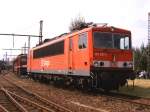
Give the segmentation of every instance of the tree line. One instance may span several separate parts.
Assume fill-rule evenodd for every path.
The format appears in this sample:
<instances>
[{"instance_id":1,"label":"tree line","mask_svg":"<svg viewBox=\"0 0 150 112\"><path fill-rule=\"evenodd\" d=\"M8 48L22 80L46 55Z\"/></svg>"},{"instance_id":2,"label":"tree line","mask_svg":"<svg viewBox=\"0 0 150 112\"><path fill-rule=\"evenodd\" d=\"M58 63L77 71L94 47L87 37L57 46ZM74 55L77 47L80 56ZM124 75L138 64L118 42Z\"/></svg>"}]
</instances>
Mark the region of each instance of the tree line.
<instances>
[{"instance_id":1,"label":"tree line","mask_svg":"<svg viewBox=\"0 0 150 112\"><path fill-rule=\"evenodd\" d=\"M150 56L148 56L150 53L148 46L149 45L145 46L144 45L143 43L140 48L133 48L134 58L133 57L134 61L134 67L135 71L141 71L145 70L146 71L150 71L150 65L149 67L150 64L148 64L148 60Z\"/></svg>"}]
</instances>

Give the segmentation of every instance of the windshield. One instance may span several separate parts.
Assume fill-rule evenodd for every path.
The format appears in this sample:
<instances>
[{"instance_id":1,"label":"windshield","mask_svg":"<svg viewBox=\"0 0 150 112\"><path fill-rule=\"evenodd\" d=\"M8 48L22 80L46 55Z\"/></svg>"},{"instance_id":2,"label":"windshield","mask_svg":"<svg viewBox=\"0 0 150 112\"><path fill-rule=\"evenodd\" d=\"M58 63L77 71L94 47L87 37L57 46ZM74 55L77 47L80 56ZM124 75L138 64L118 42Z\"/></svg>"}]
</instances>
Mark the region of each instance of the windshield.
<instances>
[{"instance_id":1,"label":"windshield","mask_svg":"<svg viewBox=\"0 0 150 112\"><path fill-rule=\"evenodd\" d=\"M21 60L21 65L23 65L27 63L27 61L26 57L22 57Z\"/></svg>"},{"instance_id":2,"label":"windshield","mask_svg":"<svg viewBox=\"0 0 150 112\"><path fill-rule=\"evenodd\" d=\"M123 49L129 49L130 47L130 45L129 36L121 34L113 33L115 34L109 33L104 33L98 32L94 32L94 40L93 38L94 42L94 48L108 48Z\"/></svg>"}]
</instances>

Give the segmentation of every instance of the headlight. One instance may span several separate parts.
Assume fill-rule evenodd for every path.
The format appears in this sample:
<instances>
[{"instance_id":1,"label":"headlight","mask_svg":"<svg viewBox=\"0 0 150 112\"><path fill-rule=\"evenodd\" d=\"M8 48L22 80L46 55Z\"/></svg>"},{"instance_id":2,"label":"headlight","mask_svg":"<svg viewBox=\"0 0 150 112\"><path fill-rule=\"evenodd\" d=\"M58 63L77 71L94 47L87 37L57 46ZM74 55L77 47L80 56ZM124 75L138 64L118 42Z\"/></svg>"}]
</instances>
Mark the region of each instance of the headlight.
<instances>
[{"instance_id":1,"label":"headlight","mask_svg":"<svg viewBox=\"0 0 150 112\"><path fill-rule=\"evenodd\" d=\"M124 62L123 64L123 68L124 67L132 68L133 67L133 63L131 62Z\"/></svg>"},{"instance_id":2,"label":"headlight","mask_svg":"<svg viewBox=\"0 0 150 112\"><path fill-rule=\"evenodd\" d=\"M104 66L104 62L100 61L94 61L93 64L93 66L98 67L103 67Z\"/></svg>"},{"instance_id":3,"label":"headlight","mask_svg":"<svg viewBox=\"0 0 150 112\"><path fill-rule=\"evenodd\" d=\"M98 67L99 65L98 61L96 61L93 63L95 67Z\"/></svg>"},{"instance_id":4,"label":"headlight","mask_svg":"<svg viewBox=\"0 0 150 112\"><path fill-rule=\"evenodd\" d=\"M104 62L100 62L100 66L104 66Z\"/></svg>"},{"instance_id":5,"label":"headlight","mask_svg":"<svg viewBox=\"0 0 150 112\"><path fill-rule=\"evenodd\" d=\"M129 63L128 67L129 65L129 67L133 67L133 63Z\"/></svg>"},{"instance_id":6,"label":"headlight","mask_svg":"<svg viewBox=\"0 0 150 112\"><path fill-rule=\"evenodd\" d=\"M127 63L125 61L123 64L124 67L127 67Z\"/></svg>"}]
</instances>

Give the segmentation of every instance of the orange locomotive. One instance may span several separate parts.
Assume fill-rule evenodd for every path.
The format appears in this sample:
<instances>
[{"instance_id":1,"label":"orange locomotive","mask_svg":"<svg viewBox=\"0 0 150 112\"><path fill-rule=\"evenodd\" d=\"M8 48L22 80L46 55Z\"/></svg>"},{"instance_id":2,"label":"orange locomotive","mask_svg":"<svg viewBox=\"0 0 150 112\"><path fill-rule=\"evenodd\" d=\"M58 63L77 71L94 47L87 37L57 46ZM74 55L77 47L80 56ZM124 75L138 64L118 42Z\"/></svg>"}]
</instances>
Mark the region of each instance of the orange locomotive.
<instances>
[{"instance_id":1,"label":"orange locomotive","mask_svg":"<svg viewBox=\"0 0 150 112\"><path fill-rule=\"evenodd\" d=\"M14 72L19 75L26 75L27 73L27 54L21 54L17 56L17 57L13 62L13 72Z\"/></svg>"},{"instance_id":2,"label":"orange locomotive","mask_svg":"<svg viewBox=\"0 0 150 112\"><path fill-rule=\"evenodd\" d=\"M85 87L90 87L101 88L105 90L112 90L117 89L121 86L125 85L126 81L130 78L134 78L133 67L133 63L131 45L131 32L127 30L122 29L113 27L95 25L87 28L85 28L79 31L73 32L56 37L48 40L41 45L35 47L31 49L28 58L27 70L30 75L35 78L54 79L61 78L70 83L73 84Z\"/></svg>"}]
</instances>

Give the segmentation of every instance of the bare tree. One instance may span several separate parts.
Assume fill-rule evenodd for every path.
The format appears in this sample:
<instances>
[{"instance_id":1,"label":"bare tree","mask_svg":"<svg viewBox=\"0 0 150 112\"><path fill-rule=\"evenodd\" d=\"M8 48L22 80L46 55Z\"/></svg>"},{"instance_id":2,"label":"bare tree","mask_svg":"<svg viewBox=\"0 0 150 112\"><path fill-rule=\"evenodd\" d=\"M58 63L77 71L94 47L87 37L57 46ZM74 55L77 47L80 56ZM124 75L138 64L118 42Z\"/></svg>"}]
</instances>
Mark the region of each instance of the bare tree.
<instances>
[{"instance_id":1,"label":"bare tree","mask_svg":"<svg viewBox=\"0 0 150 112\"><path fill-rule=\"evenodd\" d=\"M85 21L84 17L79 16L77 17L71 21L71 23L69 29L71 31L80 30L89 26L87 24Z\"/></svg>"}]
</instances>

